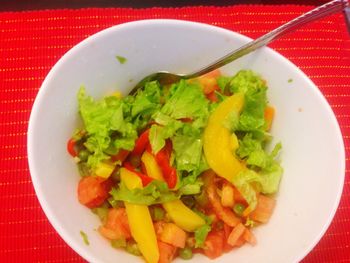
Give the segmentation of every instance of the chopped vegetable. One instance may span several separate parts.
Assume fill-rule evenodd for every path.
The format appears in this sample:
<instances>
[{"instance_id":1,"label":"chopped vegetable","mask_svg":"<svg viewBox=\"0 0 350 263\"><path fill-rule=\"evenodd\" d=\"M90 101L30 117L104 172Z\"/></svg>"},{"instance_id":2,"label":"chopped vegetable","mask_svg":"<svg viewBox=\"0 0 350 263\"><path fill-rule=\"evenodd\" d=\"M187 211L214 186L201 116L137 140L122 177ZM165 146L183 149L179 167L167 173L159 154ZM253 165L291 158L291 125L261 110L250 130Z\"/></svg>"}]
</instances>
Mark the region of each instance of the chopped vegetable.
<instances>
[{"instance_id":1,"label":"chopped vegetable","mask_svg":"<svg viewBox=\"0 0 350 263\"><path fill-rule=\"evenodd\" d=\"M85 232L81 231L80 230L80 235L81 235L85 244L88 245L90 244L88 238L87 234Z\"/></svg>"},{"instance_id":2,"label":"chopped vegetable","mask_svg":"<svg viewBox=\"0 0 350 263\"><path fill-rule=\"evenodd\" d=\"M172 262L173 258L174 258L177 251L177 249L176 247L158 240L159 254L159 259L158 263L168 263Z\"/></svg>"},{"instance_id":3,"label":"chopped vegetable","mask_svg":"<svg viewBox=\"0 0 350 263\"><path fill-rule=\"evenodd\" d=\"M237 244L237 242L241 237L244 233L246 229L242 223L240 223L232 229L232 231L229 236L227 242L232 246L238 245Z\"/></svg>"},{"instance_id":4,"label":"chopped vegetable","mask_svg":"<svg viewBox=\"0 0 350 263\"><path fill-rule=\"evenodd\" d=\"M138 205L125 202L126 211L129 223L132 236L135 240L140 251L145 258L147 262L153 263L157 263L159 259L159 254L157 241L154 229L148 207L144 205ZM124 168L121 168L121 180L129 189L142 188L141 180L138 176Z\"/></svg>"},{"instance_id":5,"label":"chopped vegetable","mask_svg":"<svg viewBox=\"0 0 350 263\"><path fill-rule=\"evenodd\" d=\"M263 223L267 223L269 220L271 216L273 211L276 204L276 201L273 199L263 195L259 195L258 202L258 204L255 210L250 214L250 218L253 220Z\"/></svg>"},{"instance_id":6,"label":"chopped vegetable","mask_svg":"<svg viewBox=\"0 0 350 263\"><path fill-rule=\"evenodd\" d=\"M111 187L111 182L110 180L106 180L99 177L89 176L87 176L80 179L77 192L78 192L78 199L80 203L90 208L98 207L99 206L104 203L104 202L108 197L109 196L108 192L110 191Z\"/></svg>"},{"instance_id":7,"label":"chopped vegetable","mask_svg":"<svg viewBox=\"0 0 350 263\"><path fill-rule=\"evenodd\" d=\"M179 200L175 200L177 201L166 202L168 203L163 203L163 206L165 210L166 210L170 217L178 226L186 231L191 232L195 231L197 229L203 225L205 225L205 221L198 215L186 206Z\"/></svg>"},{"instance_id":8,"label":"chopped vegetable","mask_svg":"<svg viewBox=\"0 0 350 263\"><path fill-rule=\"evenodd\" d=\"M179 250L179 254L180 258L187 260L191 259L193 256L192 249L186 247L186 248L181 249Z\"/></svg>"},{"instance_id":9,"label":"chopped vegetable","mask_svg":"<svg viewBox=\"0 0 350 263\"><path fill-rule=\"evenodd\" d=\"M116 59L118 60L120 64L125 64L127 60L125 57L120 56L116 55Z\"/></svg>"},{"instance_id":10,"label":"chopped vegetable","mask_svg":"<svg viewBox=\"0 0 350 263\"><path fill-rule=\"evenodd\" d=\"M160 239L161 241L172 245L176 247L182 248L186 247L185 246L187 235L185 231L184 231L175 224L173 223L164 223L162 231L160 235Z\"/></svg>"}]
</instances>

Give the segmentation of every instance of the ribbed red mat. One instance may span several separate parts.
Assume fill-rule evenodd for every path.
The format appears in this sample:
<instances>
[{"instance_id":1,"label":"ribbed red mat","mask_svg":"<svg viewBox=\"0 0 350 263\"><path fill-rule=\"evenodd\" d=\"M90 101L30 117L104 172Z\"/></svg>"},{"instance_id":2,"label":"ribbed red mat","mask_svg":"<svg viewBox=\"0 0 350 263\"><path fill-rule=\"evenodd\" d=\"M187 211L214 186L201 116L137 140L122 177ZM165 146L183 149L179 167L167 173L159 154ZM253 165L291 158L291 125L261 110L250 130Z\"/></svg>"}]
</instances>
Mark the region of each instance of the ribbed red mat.
<instances>
[{"instance_id":1,"label":"ribbed red mat","mask_svg":"<svg viewBox=\"0 0 350 263\"><path fill-rule=\"evenodd\" d=\"M84 262L75 252L65 244L49 223L41 209L33 189L27 164L26 147L27 126L32 104L44 78L56 61L70 48L88 36L107 27L129 21L151 18L171 18L203 22L236 31L255 38L289 20L312 8L311 6L282 5L278 6L251 6L247 5L221 8L213 7L166 8L162 9L157 8L140 10L128 9L97 9L42 11L0 13L0 262ZM272 47L298 65L317 85L331 104L341 126L346 147L348 167L350 158L350 39L347 33L343 17L339 14L310 25L273 43ZM303 262L350 262L350 173L348 168L346 174L346 180L341 203L334 220L323 239L306 258Z\"/></svg>"}]
</instances>

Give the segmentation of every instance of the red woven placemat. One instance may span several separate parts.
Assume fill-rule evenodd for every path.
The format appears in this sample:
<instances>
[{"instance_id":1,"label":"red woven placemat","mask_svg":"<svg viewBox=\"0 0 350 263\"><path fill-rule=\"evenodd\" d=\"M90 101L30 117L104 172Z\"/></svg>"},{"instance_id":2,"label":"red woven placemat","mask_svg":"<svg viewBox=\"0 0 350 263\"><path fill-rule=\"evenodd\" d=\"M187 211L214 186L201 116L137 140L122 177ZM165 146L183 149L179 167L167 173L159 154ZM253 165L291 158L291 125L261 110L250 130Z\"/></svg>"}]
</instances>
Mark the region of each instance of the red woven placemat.
<instances>
[{"instance_id":1,"label":"red woven placemat","mask_svg":"<svg viewBox=\"0 0 350 263\"><path fill-rule=\"evenodd\" d=\"M214 7L165 8L161 9L157 8L140 10L128 9L96 9L41 11L0 13L0 231L0 262L84 262L75 252L65 244L49 223L41 209L33 189L27 164L26 147L27 126L32 104L44 78L56 61L70 48L88 36L107 27L129 21L151 18L172 18L203 22L230 29L255 38L289 20L312 8L311 6L282 5L278 6L248 6ZM342 15L339 14L312 24L275 42L271 46L299 66L315 83L323 93L333 108L341 127L346 147L346 163L349 168L350 148L350 42ZM306 258L303 262L350 262L350 172L347 168L345 185L341 202L335 218L322 240Z\"/></svg>"}]
</instances>

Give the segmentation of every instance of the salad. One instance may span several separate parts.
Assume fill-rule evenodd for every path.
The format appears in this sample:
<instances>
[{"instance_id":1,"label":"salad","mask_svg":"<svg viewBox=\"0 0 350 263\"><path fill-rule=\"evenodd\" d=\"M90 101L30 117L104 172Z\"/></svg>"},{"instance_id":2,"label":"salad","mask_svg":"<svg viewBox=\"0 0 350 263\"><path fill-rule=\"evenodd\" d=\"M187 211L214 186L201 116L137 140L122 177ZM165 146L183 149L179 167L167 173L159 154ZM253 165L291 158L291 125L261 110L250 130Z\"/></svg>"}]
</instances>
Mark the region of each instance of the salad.
<instances>
[{"instance_id":1,"label":"salad","mask_svg":"<svg viewBox=\"0 0 350 263\"><path fill-rule=\"evenodd\" d=\"M81 177L77 189L78 201L102 219L98 231L114 247L142 257L149 263L167 263L178 257L189 260L196 253L201 253L212 259L246 244L255 245L257 241L254 235L254 228L269 221L276 203L273 194L277 192L283 171L278 159L282 144L270 145L272 137L269 132L274 116L274 108L267 103L267 83L257 74L249 70L242 70L233 76L223 76L218 70L196 79L181 81L169 86L160 86L158 82L149 82L133 96L122 97L119 92L97 101L87 95L83 86L78 92L79 112L84 125L68 141L67 150L75 158ZM265 150L268 144L272 150Z\"/></svg>"}]
</instances>

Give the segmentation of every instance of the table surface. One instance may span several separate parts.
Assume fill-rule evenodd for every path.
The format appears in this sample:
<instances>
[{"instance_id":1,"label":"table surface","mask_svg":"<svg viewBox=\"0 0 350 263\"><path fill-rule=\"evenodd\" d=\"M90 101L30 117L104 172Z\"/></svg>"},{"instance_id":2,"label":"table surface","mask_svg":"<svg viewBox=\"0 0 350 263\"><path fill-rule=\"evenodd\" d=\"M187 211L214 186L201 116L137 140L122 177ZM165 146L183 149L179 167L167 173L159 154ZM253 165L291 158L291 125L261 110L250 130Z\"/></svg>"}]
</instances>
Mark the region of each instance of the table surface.
<instances>
[{"instance_id":1,"label":"table surface","mask_svg":"<svg viewBox=\"0 0 350 263\"><path fill-rule=\"evenodd\" d=\"M295 4L296 0L218 0L146 0L103 0L69 0L71 1L63 0L54 0L50 1L44 0L37 0L33 1L25 0L6 0L1 2L0 7L0 11L8 11L31 10L49 9L70 8L104 7L125 7L136 8L159 7L172 7L195 6L201 5L210 6L229 6L237 4L273 4L277 5L284 4ZM319 5L328 2L327 0L300 0L296 2L300 5Z\"/></svg>"},{"instance_id":2,"label":"table surface","mask_svg":"<svg viewBox=\"0 0 350 263\"><path fill-rule=\"evenodd\" d=\"M202 22L218 26L241 33L253 38L257 37L312 8L312 5L227 5L223 7L192 6L196 4L210 3L214 5L214 1L179 1L178 5L191 5L191 7L173 8L140 8L148 5L135 5L138 9L130 8L89 8L79 9L82 5L74 1L55 1L55 4L46 4L41 1L34 2L29 9L27 1L17 1L16 5L6 2L0 6L0 10L10 10L11 12L0 12L0 198L0 262L84 262L81 258L63 241L49 223L38 202L31 181L27 162L26 147L26 140L28 121L32 105L42 82L50 69L65 52L85 38L105 28L125 22L149 18L171 18ZM349 168L350 139L350 42L343 17L338 14L309 25L271 44L272 48L288 58L309 76L328 100L340 124L346 149L346 163ZM309 255L305 258L303 262L350 262L350 188L349 169L347 168L344 189L339 208L333 221L325 235ZM98 6L110 6L111 1L86 1ZM117 2L121 5L140 2L131 0ZM27 10L52 8L57 10ZM240 1L226 1L234 4ZM266 1L254 1L254 3L263 3ZM177 1L165 1L169 4ZM59 10L63 7L72 9ZM162 1L152 1L158 4ZM224 0L217 3L224 4ZM309 1L301 3L314 3Z\"/></svg>"}]
</instances>

